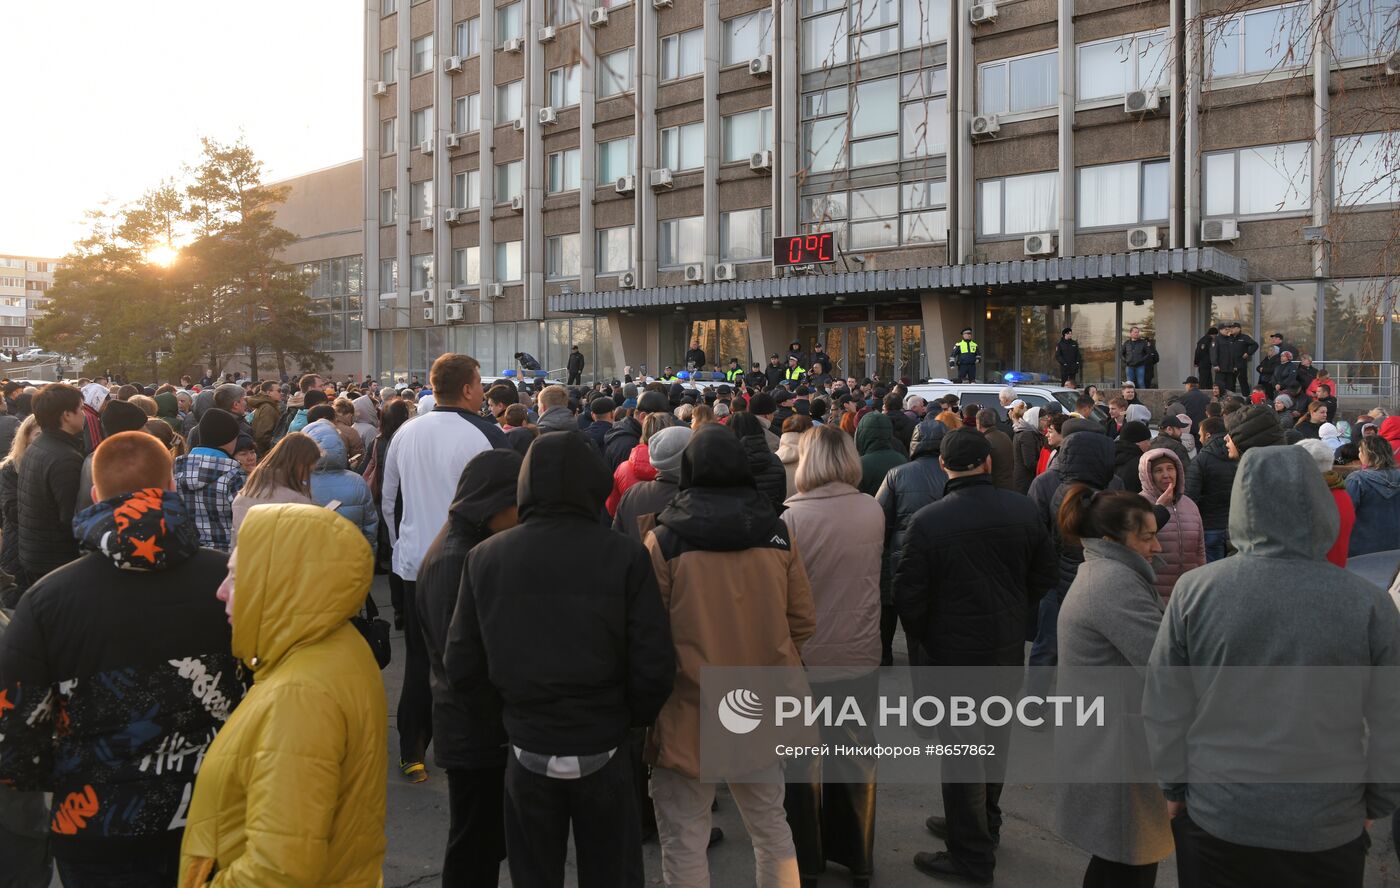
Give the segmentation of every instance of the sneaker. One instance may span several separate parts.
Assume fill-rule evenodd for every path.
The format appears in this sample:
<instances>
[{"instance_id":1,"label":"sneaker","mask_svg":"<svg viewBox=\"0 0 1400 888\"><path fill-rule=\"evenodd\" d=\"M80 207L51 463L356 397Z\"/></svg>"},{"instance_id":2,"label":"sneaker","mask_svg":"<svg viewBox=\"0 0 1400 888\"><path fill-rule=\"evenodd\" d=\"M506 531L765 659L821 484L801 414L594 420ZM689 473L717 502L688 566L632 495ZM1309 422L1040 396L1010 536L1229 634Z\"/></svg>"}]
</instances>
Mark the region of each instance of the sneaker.
<instances>
[{"instance_id":1,"label":"sneaker","mask_svg":"<svg viewBox=\"0 0 1400 888\"><path fill-rule=\"evenodd\" d=\"M934 878L962 884L985 885L994 884L991 876L984 879L973 876L947 852L920 852L915 855L914 864L919 871Z\"/></svg>"},{"instance_id":2,"label":"sneaker","mask_svg":"<svg viewBox=\"0 0 1400 888\"><path fill-rule=\"evenodd\" d=\"M425 766L422 762L413 762L409 763L400 760L400 769L401 775L406 782L414 784L425 782L428 778L428 774Z\"/></svg>"}]
</instances>

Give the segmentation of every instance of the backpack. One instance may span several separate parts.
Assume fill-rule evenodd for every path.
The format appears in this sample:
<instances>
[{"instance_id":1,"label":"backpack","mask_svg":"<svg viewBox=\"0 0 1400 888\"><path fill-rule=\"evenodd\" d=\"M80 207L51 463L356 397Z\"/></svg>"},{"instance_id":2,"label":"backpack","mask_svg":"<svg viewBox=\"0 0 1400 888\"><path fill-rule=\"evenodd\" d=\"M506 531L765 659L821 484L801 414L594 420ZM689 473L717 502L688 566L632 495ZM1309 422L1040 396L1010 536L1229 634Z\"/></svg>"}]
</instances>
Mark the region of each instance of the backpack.
<instances>
[{"instance_id":1,"label":"backpack","mask_svg":"<svg viewBox=\"0 0 1400 888\"><path fill-rule=\"evenodd\" d=\"M290 406L285 407L274 429L272 437L272 442L274 445L288 434L289 428L297 413L300 408Z\"/></svg>"}]
</instances>

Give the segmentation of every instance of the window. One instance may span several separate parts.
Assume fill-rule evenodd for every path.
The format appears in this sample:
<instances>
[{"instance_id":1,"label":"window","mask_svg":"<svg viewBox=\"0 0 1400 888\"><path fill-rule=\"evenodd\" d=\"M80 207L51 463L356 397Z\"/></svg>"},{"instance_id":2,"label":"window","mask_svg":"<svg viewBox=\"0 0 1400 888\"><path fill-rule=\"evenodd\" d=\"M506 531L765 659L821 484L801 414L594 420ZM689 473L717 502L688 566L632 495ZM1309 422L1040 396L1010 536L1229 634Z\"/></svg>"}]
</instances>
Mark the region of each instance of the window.
<instances>
[{"instance_id":1,"label":"window","mask_svg":"<svg viewBox=\"0 0 1400 888\"><path fill-rule=\"evenodd\" d=\"M434 283L432 254L418 254L410 257L411 290L420 290L432 288Z\"/></svg>"},{"instance_id":2,"label":"window","mask_svg":"<svg viewBox=\"0 0 1400 888\"><path fill-rule=\"evenodd\" d=\"M547 193L557 193L579 189L581 176L580 149L572 148L548 155L547 160Z\"/></svg>"},{"instance_id":3,"label":"window","mask_svg":"<svg viewBox=\"0 0 1400 888\"><path fill-rule=\"evenodd\" d=\"M480 17L472 17L455 25L455 54L464 58L478 55L480 51Z\"/></svg>"},{"instance_id":4,"label":"window","mask_svg":"<svg viewBox=\"0 0 1400 888\"><path fill-rule=\"evenodd\" d=\"M569 24L579 21L579 0L550 0L549 7L549 20L551 24L558 26Z\"/></svg>"},{"instance_id":5,"label":"window","mask_svg":"<svg viewBox=\"0 0 1400 888\"><path fill-rule=\"evenodd\" d=\"M547 103L556 108L567 108L572 105L578 105L583 88L580 78L582 69L577 65L566 65L561 68L555 68L549 72L549 99Z\"/></svg>"},{"instance_id":6,"label":"window","mask_svg":"<svg viewBox=\"0 0 1400 888\"><path fill-rule=\"evenodd\" d=\"M1395 36L1400 25L1400 3L1395 0L1338 0L1334 19L1333 50L1337 60L1365 60L1383 55L1388 50L1394 48Z\"/></svg>"},{"instance_id":7,"label":"window","mask_svg":"<svg viewBox=\"0 0 1400 888\"><path fill-rule=\"evenodd\" d=\"M1340 137L1334 140L1335 197L1338 207L1378 204L1400 203L1400 163L1397 159L1397 140L1393 132Z\"/></svg>"},{"instance_id":8,"label":"window","mask_svg":"<svg viewBox=\"0 0 1400 888\"><path fill-rule=\"evenodd\" d=\"M397 210L396 188L389 188L379 190L379 217L382 224L394 224Z\"/></svg>"},{"instance_id":9,"label":"window","mask_svg":"<svg viewBox=\"0 0 1400 888\"><path fill-rule=\"evenodd\" d=\"M660 80L665 81L701 74L703 69L703 33L700 28L662 37L660 43Z\"/></svg>"},{"instance_id":10,"label":"window","mask_svg":"<svg viewBox=\"0 0 1400 888\"><path fill-rule=\"evenodd\" d=\"M948 0L904 0L904 9L902 17L903 29L903 47L909 48L945 40L947 36L948 8Z\"/></svg>"},{"instance_id":11,"label":"window","mask_svg":"<svg viewBox=\"0 0 1400 888\"><path fill-rule=\"evenodd\" d=\"M745 64L752 59L772 52L772 13L768 8L727 20L722 23L723 31L723 50L721 64L725 66L740 64Z\"/></svg>"},{"instance_id":12,"label":"window","mask_svg":"<svg viewBox=\"0 0 1400 888\"><path fill-rule=\"evenodd\" d=\"M663 220L659 223L658 254L658 263L660 267L676 267L703 262L705 236L703 215L691 217Z\"/></svg>"},{"instance_id":13,"label":"window","mask_svg":"<svg viewBox=\"0 0 1400 888\"><path fill-rule=\"evenodd\" d=\"M551 279L576 278L580 273L581 259L580 234L569 234L552 236L546 239L546 276Z\"/></svg>"},{"instance_id":14,"label":"window","mask_svg":"<svg viewBox=\"0 0 1400 888\"><path fill-rule=\"evenodd\" d=\"M460 248L453 250L453 278L455 286L480 286L480 248L476 246L471 247Z\"/></svg>"},{"instance_id":15,"label":"window","mask_svg":"<svg viewBox=\"0 0 1400 888\"><path fill-rule=\"evenodd\" d=\"M948 124L946 98L935 98L906 103L902 106L903 126L903 157L906 159L946 153Z\"/></svg>"},{"instance_id":16,"label":"window","mask_svg":"<svg viewBox=\"0 0 1400 888\"><path fill-rule=\"evenodd\" d=\"M380 80L386 83L395 83L397 72L396 68L397 62L397 54L396 47L392 47L381 52L380 73Z\"/></svg>"},{"instance_id":17,"label":"window","mask_svg":"<svg viewBox=\"0 0 1400 888\"><path fill-rule=\"evenodd\" d=\"M851 249L868 249L899 245L899 190L897 185L852 191L850 195L850 221L848 227L849 244Z\"/></svg>"},{"instance_id":18,"label":"window","mask_svg":"<svg viewBox=\"0 0 1400 888\"><path fill-rule=\"evenodd\" d=\"M462 209L478 208L480 204L480 174L479 169L454 173L452 186L453 194L453 206Z\"/></svg>"},{"instance_id":19,"label":"window","mask_svg":"<svg viewBox=\"0 0 1400 888\"><path fill-rule=\"evenodd\" d=\"M523 82L519 80L513 82L496 85L495 112L495 122L497 126L507 124L523 116Z\"/></svg>"},{"instance_id":20,"label":"window","mask_svg":"<svg viewBox=\"0 0 1400 888\"><path fill-rule=\"evenodd\" d=\"M630 270L632 265L632 251L633 229L631 225L605 229L601 229L596 232L597 240L597 274L615 274Z\"/></svg>"},{"instance_id":21,"label":"window","mask_svg":"<svg viewBox=\"0 0 1400 888\"><path fill-rule=\"evenodd\" d=\"M816 70L844 65L848 60L848 47L845 10L806 20L802 23L802 56L805 70Z\"/></svg>"},{"instance_id":22,"label":"window","mask_svg":"<svg viewBox=\"0 0 1400 888\"><path fill-rule=\"evenodd\" d=\"M499 243L495 244L495 277L498 282L514 282L522 280L522 242L517 240Z\"/></svg>"},{"instance_id":23,"label":"window","mask_svg":"<svg viewBox=\"0 0 1400 888\"><path fill-rule=\"evenodd\" d=\"M387 155L394 154L397 148L396 129L396 118L387 118L380 121L380 149L382 154Z\"/></svg>"},{"instance_id":24,"label":"window","mask_svg":"<svg viewBox=\"0 0 1400 888\"><path fill-rule=\"evenodd\" d=\"M626 137L601 143L597 147L597 180L600 186L609 186L619 178L633 174L632 137Z\"/></svg>"},{"instance_id":25,"label":"window","mask_svg":"<svg viewBox=\"0 0 1400 888\"><path fill-rule=\"evenodd\" d=\"M631 47L602 56L598 59L596 91L599 98L604 98L628 92L633 88L633 57Z\"/></svg>"},{"instance_id":26,"label":"window","mask_svg":"<svg viewBox=\"0 0 1400 888\"><path fill-rule=\"evenodd\" d=\"M497 204L509 203L513 197L522 196L522 165L521 160L495 164L495 200Z\"/></svg>"},{"instance_id":27,"label":"window","mask_svg":"<svg viewBox=\"0 0 1400 888\"><path fill-rule=\"evenodd\" d=\"M397 0L381 0L381 14L386 16L397 11Z\"/></svg>"},{"instance_id":28,"label":"window","mask_svg":"<svg viewBox=\"0 0 1400 888\"><path fill-rule=\"evenodd\" d=\"M904 184L901 188L901 242L905 244L936 242L945 242L947 238L947 188L944 179Z\"/></svg>"},{"instance_id":29,"label":"window","mask_svg":"<svg viewBox=\"0 0 1400 888\"><path fill-rule=\"evenodd\" d=\"M851 11L853 24L851 38L851 55L853 59L871 58L897 51L900 47L900 32L899 28L900 0L852 0Z\"/></svg>"},{"instance_id":30,"label":"window","mask_svg":"<svg viewBox=\"0 0 1400 888\"><path fill-rule=\"evenodd\" d=\"M1286 144L1261 146L1207 154L1204 159L1205 216L1243 216L1294 213L1311 209L1311 144L1306 141Z\"/></svg>"},{"instance_id":31,"label":"window","mask_svg":"<svg viewBox=\"0 0 1400 888\"><path fill-rule=\"evenodd\" d=\"M748 161L753 153L771 149L773 144L772 115L772 108L762 108L727 116L722 118L722 163Z\"/></svg>"},{"instance_id":32,"label":"window","mask_svg":"<svg viewBox=\"0 0 1400 888\"><path fill-rule=\"evenodd\" d=\"M1164 29L1080 45L1077 49L1078 59L1077 83L1079 101L1122 96L1131 90L1161 87L1167 84L1168 64L1168 36Z\"/></svg>"},{"instance_id":33,"label":"window","mask_svg":"<svg viewBox=\"0 0 1400 888\"><path fill-rule=\"evenodd\" d=\"M1213 78L1260 73L1300 66L1307 63L1310 53L1308 32L1311 14L1306 4L1292 4L1267 8L1236 15L1211 18L1204 23L1204 40L1209 61L1209 76Z\"/></svg>"},{"instance_id":34,"label":"window","mask_svg":"<svg viewBox=\"0 0 1400 888\"><path fill-rule=\"evenodd\" d=\"M1045 53L987 63L979 66L979 113L986 114L1020 113L1051 108L1057 104L1058 90L1058 52L1053 50Z\"/></svg>"},{"instance_id":35,"label":"window","mask_svg":"<svg viewBox=\"0 0 1400 888\"><path fill-rule=\"evenodd\" d=\"M1169 182L1168 161L1133 162L1082 167L1077 172L1078 207L1077 224L1080 229L1113 226L1129 226L1166 220L1168 216Z\"/></svg>"},{"instance_id":36,"label":"window","mask_svg":"<svg viewBox=\"0 0 1400 888\"><path fill-rule=\"evenodd\" d=\"M844 115L806 123L804 127L804 164L807 172L823 172L843 167L846 161L846 146L848 135L846 117Z\"/></svg>"},{"instance_id":37,"label":"window","mask_svg":"<svg viewBox=\"0 0 1400 888\"><path fill-rule=\"evenodd\" d=\"M477 132L480 127L480 97L479 92L455 98L453 104L453 132L458 133Z\"/></svg>"},{"instance_id":38,"label":"window","mask_svg":"<svg viewBox=\"0 0 1400 888\"><path fill-rule=\"evenodd\" d=\"M397 272L397 258L381 259L380 266L380 293L395 293L398 285Z\"/></svg>"},{"instance_id":39,"label":"window","mask_svg":"<svg viewBox=\"0 0 1400 888\"><path fill-rule=\"evenodd\" d=\"M855 167L894 161L899 157L898 130L900 123L898 77L857 83L852 89L850 118L850 166Z\"/></svg>"},{"instance_id":40,"label":"window","mask_svg":"<svg viewBox=\"0 0 1400 888\"><path fill-rule=\"evenodd\" d=\"M1044 172L997 179L983 180L978 183L978 234L984 236L1012 236L1057 229L1058 225L1058 172Z\"/></svg>"},{"instance_id":41,"label":"window","mask_svg":"<svg viewBox=\"0 0 1400 888\"><path fill-rule=\"evenodd\" d=\"M720 260L739 262L771 258L772 233L771 211L768 207L720 213Z\"/></svg>"},{"instance_id":42,"label":"window","mask_svg":"<svg viewBox=\"0 0 1400 888\"><path fill-rule=\"evenodd\" d=\"M432 33L412 40L411 45L411 72L414 76L432 70L434 65L433 57L434 53L434 38Z\"/></svg>"},{"instance_id":43,"label":"window","mask_svg":"<svg viewBox=\"0 0 1400 888\"><path fill-rule=\"evenodd\" d=\"M704 166L705 146L705 133L703 121L679 126L662 129L660 133L660 166L674 171L700 168Z\"/></svg>"},{"instance_id":44,"label":"window","mask_svg":"<svg viewBox=\"0 0 1400 888\"><path fill-rule=\"evenodd\" d=\"M411 131L410 136L412 143L416 145L432 137L434 128L434 111L433 106L422 108L411 111Z\"/></svg>"},{"instance_id":45,"label":"window","mask_svg":"<svg viewBox=\"0 0 1400 888\"><path fill-rule=\"evenodd\" d=\"M433 183L431 180L410 183L410 217L414 219L421 219L431 215L433 206Z\"/></svg>"},{"instance_id":46,"label":"window","mask_svg":"<svg viewBox=\"0 0 1400 888\"><path fill-rule=\"evenodd\" d=\"M519 1L496 8L496 42L498 46L502 45L510 39L523 37L523 16L522 5Z\"/></svg>"}]
</instances>

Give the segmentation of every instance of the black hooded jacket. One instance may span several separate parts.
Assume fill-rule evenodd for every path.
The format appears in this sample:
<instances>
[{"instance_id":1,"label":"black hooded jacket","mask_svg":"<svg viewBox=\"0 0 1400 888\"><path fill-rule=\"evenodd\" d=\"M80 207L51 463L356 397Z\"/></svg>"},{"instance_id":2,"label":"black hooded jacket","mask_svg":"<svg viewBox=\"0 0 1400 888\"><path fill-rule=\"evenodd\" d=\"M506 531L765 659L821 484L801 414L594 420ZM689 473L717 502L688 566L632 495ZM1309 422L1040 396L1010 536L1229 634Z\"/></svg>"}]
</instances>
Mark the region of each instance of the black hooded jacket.
<instances>
[{"instance_id":1,"label":"black hooded jacket","mask_svg":"<svg viewBox=\"0 0 1400 888\"><path fill-rule=\"evenodd\" d=\"M1185 482L1185 493L1197 506L1201 515L1203 530L1208 531L1228 531L1231 495L1238 462L1230 459L1224 435L1217 435L1205 443L1187 468Z\"/></svg>"},{"instance_id":2,"label":"black hooded jacket","mask_svg":"<svg viewBox=\"0 0 1400 888\"><path fill-rule=\"evenodd\" d=\"M683 455L679 491L658 517L657 537L669 559L686 549L709 551L740 551L761 546L776 535L788 538L787 530L766 496L757 489L747 447L725 428L716 426L712 432L708 426L694 434Z\"/></svg>"},{"instance_id":3,"label":"black hooded jacket","mask_svg":"<svg viewBox=\"0 0 1400 888\"><path fill-rule=\"evenodd\" d=\"M598 451L580 433L564 432L538 438L524 460L517 491L520 524L479 543L468 555L445 648L444 664L448 680L472 719L490 719L499 706L510 743L542 755L591 755L613 750L625 742L630 728L650 725L672 690L676 668L669 624L649 556L643 546L599 523L598 517L613 483ZM587 562L548 556L566 542L571 550L589 552Z\"/></svg>"},{"instance_id":4,"label":"black hooded jacket","mask_svg":"<svg viewBox=\"0 0 1400 888\"><path fill-rule=\"evenodd\" d=\"M1050 531L1059 556L1060 580L1054 591L1062 602L1084 559L1082 547L1072 545L1061 538L1057 516L1068 490L1075 484L1085 484L1096 491L1118 487L1115 476L1115 442L1104 436L1080 432L1067 436L1061 445L1056 462L1062 481L1050 500Z\"/></svg>"},{"instance_id":5,"label":"black hooded jacket","mask_svg":"<svg viewBox=\"0 0 1400 888\"><path fill-rule=\"evenodd\" d=\"M18 477L18 557L27 582L33 582L48 572L77 558L79 552L72 525L84 458L82 438L56 429L41 431L26 452Z\"/></svg>"},{"instance_id":6,"label":"black hooded jacket","mask_svg":"<svg viewBox=\"0 0 1400 888\"><path fill-rule=\"evenodd\" d=\"M602 453L609 472L615 471L617 467L627 460L633 450L640 442L642 431L640 422L634 417L627 417L616 424L603 435Z\"/></svg>"},{"instance_id":7,"label":"black hooded jacket","mask_svg":"<svg viewBox=\"0 0 1400 888\"><path fill-rule=\"evenodd\" d=\"M927 419L918 426L919 436L914 445L911 461L893 468L886 475L876 494L876 498L885 513L886 552L890 560L891 573L897 568L898 556L904 544L904 536L915 514L925 506L938 500L943 494L948 478L939 461L942 438L946 432L946 425L934 419Z\"/></svg>"},{"instance_id":8,"label":"black hooded jacket","mask_svg":"<svg viewBox=\"0 0 1400 888\"><path fill-rule=\"evenodd\" d=\"M459 479L446 524L429 547L420 566L415 590L418 618L425 637L433 702L433 744L437 766L446 769L474 769L504 765L506 737L498 709L491 718L487 711L471 712L463 695L451 691L442 660L465 562L471 550L491 535L486 523L496 514L516 504L516 493L523 458L517 451L497 448L480 453L466 465Z\"/></svg>"}]
</instances>

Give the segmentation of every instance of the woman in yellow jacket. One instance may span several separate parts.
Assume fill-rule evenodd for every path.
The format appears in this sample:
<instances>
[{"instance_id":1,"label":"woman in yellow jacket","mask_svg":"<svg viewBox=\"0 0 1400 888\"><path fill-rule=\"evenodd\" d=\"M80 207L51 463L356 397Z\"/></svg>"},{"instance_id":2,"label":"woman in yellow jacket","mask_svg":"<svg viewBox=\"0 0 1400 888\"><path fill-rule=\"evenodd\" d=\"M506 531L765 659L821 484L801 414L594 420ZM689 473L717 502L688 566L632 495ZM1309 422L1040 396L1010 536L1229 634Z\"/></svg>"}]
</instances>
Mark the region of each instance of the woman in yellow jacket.
<instances>
[{"instance_id":1,"label":"woman in yellow jacket","mask_svg":"<svg viewBox=\"0 0 1400 888\"><path fill-rule=\"evenodd\" d=\"M218 594L230 616L233 653L254 672L254 686L211 744L195 786L182 846L180 888L278 888L282 886L378 886L382 884L387 762L387 714L382 680L370 648L348 620L362 607L372 579L372 554L360 530L333 511L305 504L255 505L242 525L227 577Z\"/></svg>"}]
</instances>

